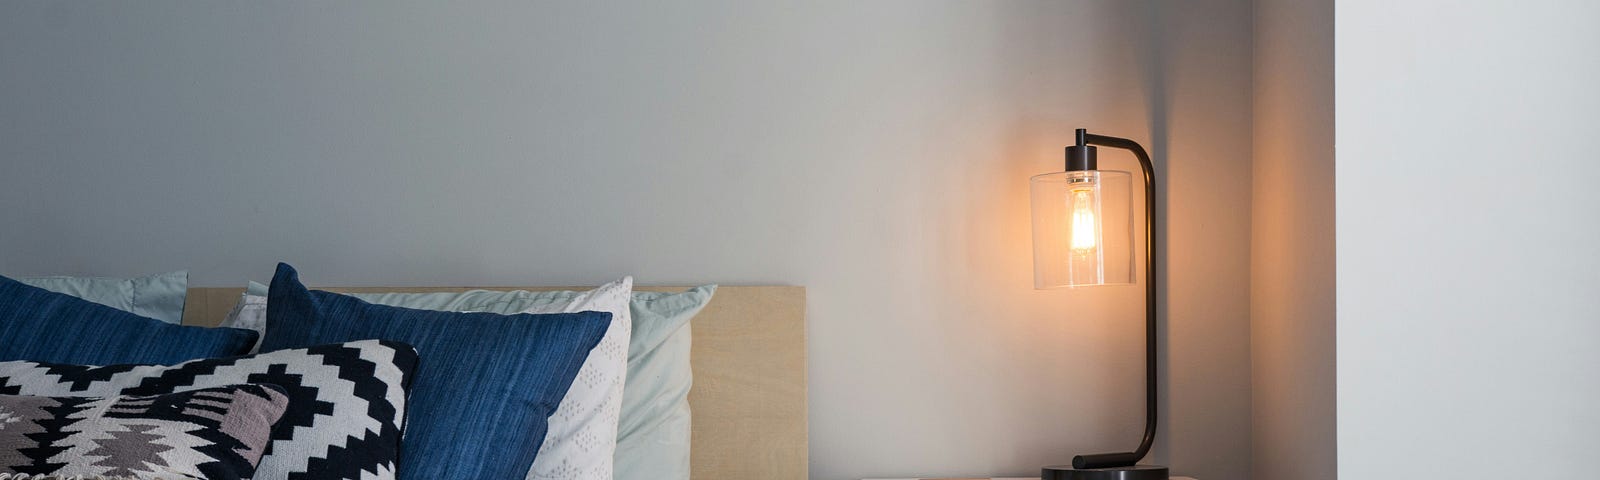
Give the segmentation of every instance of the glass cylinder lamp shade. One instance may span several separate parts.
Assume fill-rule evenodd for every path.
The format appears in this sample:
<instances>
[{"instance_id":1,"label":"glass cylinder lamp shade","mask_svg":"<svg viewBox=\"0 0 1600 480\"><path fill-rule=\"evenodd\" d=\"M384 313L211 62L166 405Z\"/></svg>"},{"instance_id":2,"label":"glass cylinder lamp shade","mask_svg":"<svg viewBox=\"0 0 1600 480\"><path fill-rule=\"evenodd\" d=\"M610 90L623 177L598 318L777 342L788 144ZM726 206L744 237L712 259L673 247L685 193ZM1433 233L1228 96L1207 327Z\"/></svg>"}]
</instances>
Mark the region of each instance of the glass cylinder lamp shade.
<instances>
[{"instance_id":1,"label":"glass cylinder lamp shade","mask_svg":"<svg viewBox=\"0 0 1600 480\"><path fill-rule=\"evenodd\" d=\"M1036 175L1030 181L1035 287L1039 289L1101 285L1122 285L1134 283L1133 230L1130 173L1121 171L1079 170Z\"/></svg>"}]
</instances>

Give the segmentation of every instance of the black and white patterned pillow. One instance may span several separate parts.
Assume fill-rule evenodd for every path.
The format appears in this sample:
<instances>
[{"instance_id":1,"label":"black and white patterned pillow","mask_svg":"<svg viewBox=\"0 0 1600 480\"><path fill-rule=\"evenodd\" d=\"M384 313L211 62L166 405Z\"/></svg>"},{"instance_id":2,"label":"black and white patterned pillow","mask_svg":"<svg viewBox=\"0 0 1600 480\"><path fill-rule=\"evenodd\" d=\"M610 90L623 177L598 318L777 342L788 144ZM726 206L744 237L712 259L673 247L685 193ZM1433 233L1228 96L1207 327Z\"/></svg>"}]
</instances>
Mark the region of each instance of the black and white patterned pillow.
<instances>
[{"instance_id":1,"label":"black and white patterned pillow","mask_svg":"<svg viewBox=\"0 0 1600 480\"><path fill-rule=\"evenodd\" d=\"M282 388L272 385L238 385L151 396L57 397L0 394L0 478L14 476L96 477L113 476L223 480L250 479L269 441L274 426L290 403Z\"/></svg>"},{"instance_id":2,"label":"black and white patterned pillow","mask_svg":"<svg viewBox=\"0 0 1600 480\"><path fill-rule=\"evenodd\" d=\"M156 395L178 391L247 383L281 386L291 401L288 409L273 430L272 440L254 478L259 480L394 479L410 380L418 360L414 348L398 342L366 340L246 356L196 360L172 366L117 365L92 367L14 361L0 363L0 394L64 396Z\"/></svg>"}]
</instances>

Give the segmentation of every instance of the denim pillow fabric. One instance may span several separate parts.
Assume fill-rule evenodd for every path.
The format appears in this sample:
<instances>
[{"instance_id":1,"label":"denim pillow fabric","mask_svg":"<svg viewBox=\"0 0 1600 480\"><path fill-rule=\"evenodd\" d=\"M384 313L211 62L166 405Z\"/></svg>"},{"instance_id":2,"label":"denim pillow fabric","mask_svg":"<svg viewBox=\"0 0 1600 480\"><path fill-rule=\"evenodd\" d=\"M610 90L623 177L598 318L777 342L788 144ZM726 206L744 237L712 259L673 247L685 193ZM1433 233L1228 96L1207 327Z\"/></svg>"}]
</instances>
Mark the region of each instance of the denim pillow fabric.
<instances>
[{"instance_id":1,"label":"denim pillow fabric","mask_svg":"<svg viewBox=\"0 0 1600 480\"><path fill-rule=\"evenodd\" d=\"M248 351L258 336L254 331L225 328L208 328L174 325L68 295L49 291L0 276L0 361L20 360L87 365L130 364L172 364L199 358L240 355Z\"/></svg>"},{"instance_id":2,"label":"denim pillow fabric","mask_svg":"<svg viewBox=\"0 0 1600 480\"><path fill-rule=\"evenodd\" d=\"M547 418L555 411L588 355L607 331L611 314L596 312L503 315L487 313L458 313L409 309L371 304L349 296L306 289L291 266L280 264L269 291L266 335L261 344L261 352L366 339L397 341L414 346L420 355L408 405L409 411L403 442L399 479L477 478L510 479L526 476L547 431Z\"/></svg>"}]
</instances>

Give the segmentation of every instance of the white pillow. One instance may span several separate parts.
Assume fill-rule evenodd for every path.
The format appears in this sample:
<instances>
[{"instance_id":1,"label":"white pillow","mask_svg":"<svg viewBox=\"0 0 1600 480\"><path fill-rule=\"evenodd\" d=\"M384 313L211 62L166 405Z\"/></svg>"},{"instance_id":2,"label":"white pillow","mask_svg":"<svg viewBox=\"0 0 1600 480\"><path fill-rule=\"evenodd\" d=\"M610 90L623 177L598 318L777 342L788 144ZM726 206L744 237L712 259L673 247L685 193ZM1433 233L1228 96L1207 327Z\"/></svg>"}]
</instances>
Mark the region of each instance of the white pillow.
<instances>
[{"instance_id":1,"label":"white pillow","mask_svg":"<svg viewBox=\"0 0 1600 480\"><path fill-rule=\"evenodd\" d=\"M520 313L570 313L584 311L606 312L612 314L612 321L605 335L589 355L559 406L549 418L547 434L527 478L531 480L612 480L617 436L632 326L630 308L632 277L626 277L573 297L570 301L534 305Z\"/></svg>"},{"instance_id":2,"label":"white pillow","mask_svg":"<svg viewBox=\"0 0 1600 480\"><path fill-rule=\"evenodd\" d=\"M632 328L631 308L632 277L625 277L562 301L563 292L501 292L473 291L456 294L368 294L355 296L372 303L412 308L435 309L459 307L477 311L501 309L472 307L517 305L520 310L511 313L568 313L586 311L606 312L612 315L610 327L586 360L561 403L549 419L546 437L526 478L530 480L612 480L618 429ZM221 325L264 332L267 297L246 293ZM427 361L427 352L420 352L421 361Z\"/></svg>"},{"instance_id":3,"label":"white pillow","mask_svg":"<svg viewBox=\"0 0 1600 480\"><path fill-rule=\"evenodd\" d=\"M260 334L257 338L256 344L249 350L251 354L259 353L260 340L265 336L267 297L246 293L241 295L240 300L220 324L221 327L245 329L253 330Z\"/></svg>"}]
</instances>

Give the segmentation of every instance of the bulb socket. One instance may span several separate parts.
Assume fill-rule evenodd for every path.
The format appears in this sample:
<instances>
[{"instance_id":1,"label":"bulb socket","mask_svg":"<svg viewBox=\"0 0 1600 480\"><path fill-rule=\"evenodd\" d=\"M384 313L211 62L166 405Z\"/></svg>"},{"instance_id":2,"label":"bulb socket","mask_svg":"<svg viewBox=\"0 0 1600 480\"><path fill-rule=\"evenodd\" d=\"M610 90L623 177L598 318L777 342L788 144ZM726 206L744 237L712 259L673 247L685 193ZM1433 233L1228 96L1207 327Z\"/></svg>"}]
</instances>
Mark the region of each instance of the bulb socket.
<instances>
[{"instance_id":1,"label":"bulb socket","mask_svg":"<svg viewBox=\"0 0 1600 480\"><path fill-rule=\"evenodd\" d=\"M1076 145L1065 147L1065 167L1066 171L1080 171L1097 170L1097 151L1096 147L1089 145Z\"/></svg>"}]
</instances>

